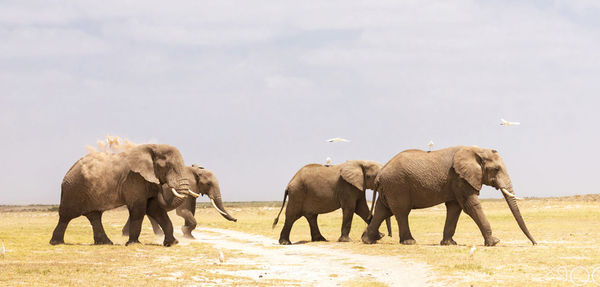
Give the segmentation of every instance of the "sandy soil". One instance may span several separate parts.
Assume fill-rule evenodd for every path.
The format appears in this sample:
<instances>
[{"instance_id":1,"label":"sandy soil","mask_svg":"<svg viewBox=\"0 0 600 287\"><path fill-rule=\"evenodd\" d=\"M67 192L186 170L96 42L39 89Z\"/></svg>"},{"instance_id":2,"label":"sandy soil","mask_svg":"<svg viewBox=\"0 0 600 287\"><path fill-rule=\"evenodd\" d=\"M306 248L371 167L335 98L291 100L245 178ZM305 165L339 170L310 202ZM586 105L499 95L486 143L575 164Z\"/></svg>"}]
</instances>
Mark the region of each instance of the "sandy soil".
<instances>
[{"instance_id":1,"label":"sandy soil","mask_svg":"<svg viewBox=\"0 0 600 287\"><path fill-rule=\"evenodd\" d=\"M255 280L268 279L276 279L289 280L290 284L298 284L304 286L343 286L355 281L381 282L389 286L428 286L435 285L432 272L427 264L414 262L395 256L371 256L352 253L332 247L327 247L322 244L297 244L289 246L281 246L273 239L258 235L253 235L231 230L201 227L194 232L195 240L182 240L180 244L207 243L222 251L225 258L224 265L228 264L256 266L254 270L214 270L222 274L247 277ZM253 256L253 258L228 258L227 253L232 250ZM215 257L216 262L220 261Z\"/></svg>"}]
</instances>

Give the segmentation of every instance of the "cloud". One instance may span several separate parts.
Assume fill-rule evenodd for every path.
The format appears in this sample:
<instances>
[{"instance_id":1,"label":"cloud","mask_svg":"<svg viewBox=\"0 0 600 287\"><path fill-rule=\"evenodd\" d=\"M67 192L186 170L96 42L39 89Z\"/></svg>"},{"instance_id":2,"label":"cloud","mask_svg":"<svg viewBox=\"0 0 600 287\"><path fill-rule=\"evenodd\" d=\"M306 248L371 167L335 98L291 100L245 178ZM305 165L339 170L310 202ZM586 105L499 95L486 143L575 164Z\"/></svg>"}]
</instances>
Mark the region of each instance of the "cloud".
<instances>
[{"instance_id":1,"label":"cloud","mask_svg":"<svg viewBox=\"0 0 600 287\"><path fill-rule=\"evenodd\" d=\"M137 142L164 142L179 146L188 162L198 162L216 171L231 200L279 199L280 191L300 165L334 155L334 160L365 158L384 161L404 148L423 147L431 139L440 147L456 144L473 144L496 147L502 152L513 175L513 183L533 192L556 194L572 188L567 182L592 173L591 161L568 158L579 142L600 141L596 134L581 131L594 130L600 89L600 11L596 1L544 1L522 2L460 0L456 1L258 1L176 2L82 1L68 2L49 0L45 1L0 1L0 125L7 139L0 144L4 150L15 150L0 168L0 180L7 189L18 189L32 161L41 179L27 188L47 191L38 202L57 202L56 183L83 151L81 147L106 133L123 135ZM322 139L340 135L354 140L342 150L323 150ZM585 167L580 171L544 171L555 163L546 153L555 150L563 163ZM519 129L495 130L499 117L523 121ZM40 137L56 151L49 155L41 152ZM563 183L543 184L545 177L564 178ZM272 174L272 182L260 182L258 174ZM258 186L262 193L245 192L248 186ZM578 190L589 188L582 183Z\"/></svg>"}]
</instances>

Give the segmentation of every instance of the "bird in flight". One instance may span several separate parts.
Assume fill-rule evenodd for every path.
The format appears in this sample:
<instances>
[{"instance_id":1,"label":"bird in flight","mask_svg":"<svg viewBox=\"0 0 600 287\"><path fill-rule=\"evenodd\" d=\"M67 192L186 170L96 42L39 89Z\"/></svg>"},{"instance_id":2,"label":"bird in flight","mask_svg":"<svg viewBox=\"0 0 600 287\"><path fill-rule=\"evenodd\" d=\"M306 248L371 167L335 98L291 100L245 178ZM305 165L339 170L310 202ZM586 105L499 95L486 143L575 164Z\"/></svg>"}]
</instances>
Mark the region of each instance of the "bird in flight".
<instances>
[{"instance_id":1,"label":"bird in flight","mask_svg":"<svg viewBox=\"0 0 600 287\"><path fill-rule=\"evenodd\" d=\"M328 142L349 142L351 141L346 139L340 138L336 138L338 137L334 138L332 138L325 141Z\"/></svg>"},{"instance_id":2,"label":"bird in flight","mask_svg":"<svg viewBox=\"0 0 600 287\"><path fill-rule=\"evenodd\" d=\"M503 119L500 119L501 121L500 125L507 126L513 126L520 125L520 122L513 122L507 121Z\"/></svg>"}]
</instances>

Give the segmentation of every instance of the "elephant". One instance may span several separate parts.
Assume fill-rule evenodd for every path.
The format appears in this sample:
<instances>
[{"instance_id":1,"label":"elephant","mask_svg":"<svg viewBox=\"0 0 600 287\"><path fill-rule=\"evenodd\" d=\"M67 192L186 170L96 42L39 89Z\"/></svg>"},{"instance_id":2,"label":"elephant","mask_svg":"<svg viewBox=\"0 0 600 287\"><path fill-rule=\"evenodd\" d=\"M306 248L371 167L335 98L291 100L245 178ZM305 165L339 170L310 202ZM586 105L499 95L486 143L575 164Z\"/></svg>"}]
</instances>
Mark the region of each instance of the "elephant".
<instances>
[{"instance_id":1,"label":"elephant","mask_svg":"<svg viewBox=\"0 0 600 287\"><path fill-rule=\"evenodd\" d=\"M339 242L350 242L349 234L354 213L360 216L368 224L370 212L366 200L365 189L374 189L375 177L383 165L375 161L357 160L352 160L341 164L335 165L308 164L300 169L289 182L285 191L282 206L273 224L273 229L276 225L289 195L289 201L285 215L285 222L278 242L283 245L290 245L289 234L295 221L303 215L309 223L312 241L327 241L320 232L317 223L318 214L328 213L336 210L341 207L343 212L343 220Z\"/></svg>"},{"instance_id":2,"label":"elephant","mask_svg":"<svg viewBox=\"0 0 600 287\"><path fill-rule=\"evenodd\" d=\"M172 146L164 144L142 144L118 153L98 152L92 152L78 160L67 172L61 184L61 197L59 209L59 220L50 241L51 245L64 244L64 234L68 224L72 219L82 215L86 216L92 225L94 244L113 244L104 231L101 219L103 212L124 205L128 207L131 220L129 239L126 244L139 243L139 236L144 213L155 219L165 232L164 246L170 246L178 242L173 235L173 228L165 207L174 208L182 204L186 197L198 197L199 195L190 190L189 180L186 178L184 161L178 149ZM166 190L159 191L155 186L164 184L168 186Z\"/></svg>"},{"instance_id":3,"label":"elephant","mask_svg":"<svg viewBox=\"0 0 600 287\"><path fill-rule=\"evenodd\" d=\"M222 202L218 181L213 172L198 165L194 165L185 167L185 176L190 184L193 192L202 195L208 195L213 206L223 217L230 221L236 222L238 220L231 216L225 209ZM184 237L193 239L192 231L195 229L197 223L194 217L196 209L196 198L190 197L186 197L182 204L176 207L176 214L185 219L185 223L182 229ZM162 235L163 233L157 221L149 216L150 221L152 225L153 230L156 235ZM129 217L122 231L123 236L129 236L129 229L130 221ZM168 187L165 183L162 187L163 193L169 195L168 191ZM160 205L166 210L170 210L167 202Z\"/></svg>"},{"instance_id":4,"label":"elephant","mask_svg":"<svg viewBox=\"0 0 600 287\"><path fill-rule=\"evenodd\" d=\"M378 239L377 231L382 221L392 215L396 217L399 229L400 243L409 245L416 243L409 229L408 216L411 210L431 207L444 202L447 212L441 245L457 245L453 238L461 211L465 211L475 222L483 235L485 246L494 246L499 242L499 238L494 237L489 223L483 211L478 196L483 183L501 191L514 217L522 231L533 244L537 244L529 232L518 207L512 184L504 162L497 150L475 147L457 146L430 152L414 149L400 152L387 163L379 173L375 181L376 189L380 195L377 202L373 219L362 234L362 241L367 244L374 244Z\"/></svg>"}]
</instances>

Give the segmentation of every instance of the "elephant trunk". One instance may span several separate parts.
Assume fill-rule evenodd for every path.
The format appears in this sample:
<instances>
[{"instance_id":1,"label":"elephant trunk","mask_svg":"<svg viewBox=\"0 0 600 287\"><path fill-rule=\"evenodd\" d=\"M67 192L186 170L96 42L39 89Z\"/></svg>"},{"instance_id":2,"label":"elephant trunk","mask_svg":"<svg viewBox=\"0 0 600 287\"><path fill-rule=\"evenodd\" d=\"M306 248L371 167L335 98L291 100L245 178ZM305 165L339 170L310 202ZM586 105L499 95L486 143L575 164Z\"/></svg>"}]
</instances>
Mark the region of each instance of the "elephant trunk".
<instances>
[{"instance_id":1,"label":"elephant trunk","mask_svg":"<svg viewBox=\"0 0 600 287\"><path fill-rule=\"evenodd\" d=\"M503 194L503 195L512 213L520 228L527 237L532 243L534 245L538 244L537 243L531 235L527 227L526 226L519 209L517 204L516 199L514 196L510 196L504 193ZM510 194L514 194L512 188L509 188Z\"/></svg>"},{"instance_id":2,"label":"elephant trunk","mask_svg":"<svg viewBox=\"0 0 600 287\"><path fill-rule=\"evenodd\" d=\"M164 185L161 192L158 192L157 197L158 202L161 207L167 211L175 209L183 203L185 199L185 196L181 197L180 196L176 196L176 192L174 193L174 189L170 188L166 185Z\"/></svg>"},{"instance_id":3,"label":"elephant trunk","mask_svg":"<svg viewBox=\"0 0 600 287\"><path fill-rule=\"evenodd\" d=\"M238 220L237 219L230 215L225 209L223 205L220 193L221 192L217 189L212 189L209 193L208 195L213 206L224 218L230 221L236 222Z\"/></svg>"}]
</instances>

